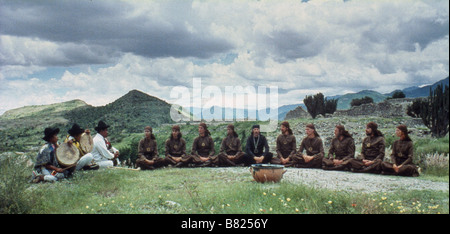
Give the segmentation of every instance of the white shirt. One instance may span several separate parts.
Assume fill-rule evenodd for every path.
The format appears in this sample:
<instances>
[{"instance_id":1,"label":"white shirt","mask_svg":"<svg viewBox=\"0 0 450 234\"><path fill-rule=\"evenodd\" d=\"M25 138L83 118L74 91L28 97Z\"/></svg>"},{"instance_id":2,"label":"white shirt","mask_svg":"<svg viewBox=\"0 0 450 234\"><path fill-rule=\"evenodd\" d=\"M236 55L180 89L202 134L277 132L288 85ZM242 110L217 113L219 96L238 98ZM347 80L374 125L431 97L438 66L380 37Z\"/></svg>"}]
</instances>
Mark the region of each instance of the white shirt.
<instances>
[{"instance_id":1,"label":"white shirt","mask_svg":"<svg viewBox=\"0 0 450 234\"><path fill-rule=\"evenodd\" d=\"M97 133L93 139L93 142L94 146L92 152L93 157L96 162L102 161L109 160L114 158L114 153L118 151L116 148L112 147L111 149L111 153L107 148L106 144L105 139L103 136L98 133Z\"/></svg>"}]
</instances>

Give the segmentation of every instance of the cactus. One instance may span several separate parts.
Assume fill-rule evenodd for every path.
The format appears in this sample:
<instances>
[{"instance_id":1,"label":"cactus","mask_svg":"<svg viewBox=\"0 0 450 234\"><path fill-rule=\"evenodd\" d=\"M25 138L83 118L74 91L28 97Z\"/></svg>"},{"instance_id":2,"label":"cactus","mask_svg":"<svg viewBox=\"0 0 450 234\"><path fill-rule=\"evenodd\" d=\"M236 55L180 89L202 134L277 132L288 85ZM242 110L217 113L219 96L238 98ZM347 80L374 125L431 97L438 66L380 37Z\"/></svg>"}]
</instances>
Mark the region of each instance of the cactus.
<instances>
[{"instance_id":1,"label":"cactus","mask_svg":"<svg viewBox=\"0 0 450 234\"><path fill-rule=\"evenodd\" d=\"M419 100L412 104L419 106L418 111L419 113L414 114L421 118L423 122L431 131L434 137L444 137L448 133L449 129L449 88L447 84L444 89L443 85L438 85L436 89L432 90L430 87L430 96L425 100Z\"/></svg>"}]
</instances>

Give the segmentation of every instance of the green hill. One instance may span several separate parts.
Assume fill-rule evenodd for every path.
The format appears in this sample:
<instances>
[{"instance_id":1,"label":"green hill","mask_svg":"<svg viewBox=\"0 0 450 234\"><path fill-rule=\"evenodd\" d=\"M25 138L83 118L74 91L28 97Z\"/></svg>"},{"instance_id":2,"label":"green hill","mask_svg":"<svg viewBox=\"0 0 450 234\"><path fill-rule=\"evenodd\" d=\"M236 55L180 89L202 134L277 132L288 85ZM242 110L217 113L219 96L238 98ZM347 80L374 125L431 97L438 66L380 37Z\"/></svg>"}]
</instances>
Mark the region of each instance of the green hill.
<instances>
[{"instance_id":1,"label":"green hill","mask_svg":"<svg viewBox=\"0 0 450 234\"><path fill-rule=\"evenodd\" d=\"M56 115L59 113L65 112L76 108L88 106L85 102L81 100L74 100L65 102L46 105L35 105L18 108L7 111L2 115L0 117L1 120L11 119L15 119L27 117L41 117L50 113Z\"/></svg>"},{"instance_id":2,"label":"green hill","mask_svg":"<svg viewBox=\"0 0 450 234\"><path fill-rule=\"evenodd\" d=\"M139 132L143 131L144 127L148 125L154 127L159 126L165 123L171 123L170 112L171 105L166 102L137 90L133 90L115 101L107 105L98 107L87 106L71 110L65 113L64 117L69 120L70 123L77 123L84 128L88 128L95 132L94 128L100 120L105 121L110 126L110 132L114 132L114 135L120 135L128 133Z\"/></svg>"},{"instance_id":3,"label":"green hill","mask_svg":"<svg viewBox=\"0 0 450 234\"><path fill-rule=\"evenodd\" d=\"M83 128L91 129L91 133L95 134L94 128L101 119L111 126L110 131L112 136L111 140L120 141L130 133L143 132L144 127L148 125L155 127L159 126L164 123L171 123L170 112L171 105L166 102L136 90L133 90L122 97L107 105L98 107L91 106L82 101L78 100L48 105L36 106L28 106L8 111L3 114L0 119L0 152L9 151L16 151L29 150L31 146L32 148L44 143L42 139L44 129L47 127L57 127L61 129L59 136L61 142L69 130L75 122Z\"/></svg>"},{"instance_id":4,"label":"green hill","mask_svg":"<svg viewBox=\"0 0 450 234\"><path fill-rule=\"evenodd\" d=\"M48 105L28 106L7 111L2 115L0 117L0 152L11 150L16 151L21 151L33 147L37 147L42 142L43 132L46 127L53 126L64 127L68 129L69 120L64 117L64 113L79 108L84 108L89 105L79 99L70 101Z\"/></svg>"},{"instance_id":5,"label":"green hill","mask_svg":"<svg viewBox=\"0 0 450 234\"><path fill-rule=\"evenodd\" d=\"M351 101L354 99L359 99L364 97L367 96L371 97L375 103L378 103L384 101L387 97L384 95L378 92L370 90L364 90L357 93L353 93L342 95L344 96L339 97L338 102L337 109L339 110L350 109L351 105Z\"/></svg>"}]
</instances>

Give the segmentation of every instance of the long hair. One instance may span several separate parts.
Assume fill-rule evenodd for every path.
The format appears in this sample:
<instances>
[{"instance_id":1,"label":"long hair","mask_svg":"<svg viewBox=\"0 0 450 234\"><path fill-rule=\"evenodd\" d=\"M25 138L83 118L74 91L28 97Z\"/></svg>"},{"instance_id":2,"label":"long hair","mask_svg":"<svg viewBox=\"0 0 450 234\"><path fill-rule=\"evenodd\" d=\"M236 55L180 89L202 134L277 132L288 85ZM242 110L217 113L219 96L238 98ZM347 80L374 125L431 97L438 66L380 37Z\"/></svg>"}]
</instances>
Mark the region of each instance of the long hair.
<instances>
[{"instance_id":1,"label":"long hair","mask_svg":"<svg viewBox=\"0 0 450 234\"><path fill-rule=\"evenodd\" d=\"M316 130L315 126L313 125L315 124L307 124L306 127L314 130L314 133L316 137L320 137L320 136Z\"/></svg>"},{"instance_id":2,"label":"long hair","mask_svg":"<svg viewBox=\"0 0 450 234\"><path fill-rule=\"evenodd\" d=\"M232 135L235 137L238 137L238 135L235 131L234 125L230 124L226 127L232 129L233 133Z\"/></svg>"},{"instance_id":3,"label":"long hair","mask_svg":"<svg viewBox=\"0 0 450 234\"><path fill-rule=\"evenodd\" d=\"M374 122L369 122L367 125L367 127L372 129L372 133L373 133L375 137L381 136L385 136L381 133L382 132L378 130L378 125Z\"/></svg>"},{"instance_id":4,"label":"long hair","mask_svg":"<svg viewBox=\"0 0 450 234\"><path fill-rule=\"evenodd\" d=\"M280 124L284 126L288 129L288 131L289 135L293 135L293 132L291 128L290 129L290 125L289 122L285 121Z\"/></svg>"},{"instance_id":5,"label":"long hair","mask_svg":"<svg viewBox=\"0 0 450 234\"><path fill-rule=\"evenodd\" d=\"M339 133L340 135L345 137L345 138L349 137L352 138L352 136L346 129L345 131L345 127L342 125L338 125L335 127L339 129Z\"/></svg>"},{"instance_id":6,"label":"long hair","mask_svg":"<svg viewBox=\"0 0 450 234\"><path fill-rule=\"evenodd\" d=\"M410 137L409 136L408 130L406 125L400 125L396 127L398 128L396 129L399 129L402 133L403 131L404 136L405 136L404 140L407 141L412 141Z\"/></svg>"},{"instance_id":7,"label":"long hair","mask_svg":"<svg viewBox=\"0 0 450 234\"><path fill-rule=\"evenodd\" d=\"M181 131L180 126L176 125L172 127L172 131L174 130L178 131L178 139L179 141L182 137L182 135ZM173 140L173 134L170 134L170 139Z\"/></svg>"},{"instance_id":8,"label":"long hair","mask_svg":"<svg viewBox=\"0 0 450 234\"><path fill-rule=\"evenodd\" d=\"M205 130L205 136L210 136L211 134L207 127L208 126L204 123L200 123L199 127L200 126L203 127Z\"/></svg>"},{"instance_id":9,"label":"long hair","mask_svg":"<svg viewBox=\"0 0 450 234\"><path fill-rule=\"evenodd\" d=\"M153 127L147 126L146 125L145 130L149 130L151 134L150 138L154 140L156 139L153 133L152 128Z\"/></svg>"}]
</instances>

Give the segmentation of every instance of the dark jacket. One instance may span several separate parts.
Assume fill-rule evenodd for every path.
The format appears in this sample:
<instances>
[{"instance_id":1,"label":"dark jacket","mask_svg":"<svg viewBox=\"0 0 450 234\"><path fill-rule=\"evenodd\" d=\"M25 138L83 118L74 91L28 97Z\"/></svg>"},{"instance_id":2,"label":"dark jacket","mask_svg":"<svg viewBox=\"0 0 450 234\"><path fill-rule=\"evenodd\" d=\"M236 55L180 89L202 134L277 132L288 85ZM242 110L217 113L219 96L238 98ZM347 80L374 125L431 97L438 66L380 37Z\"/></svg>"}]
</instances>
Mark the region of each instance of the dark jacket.
<instances>
[{"instance_id":1,"label":"dark jacket","mask_svg":"<svg viewBox=\"0 0 450 234\"><path fill-rule=\"evenodd\" d=\"M246 147L246 154L252 157L258 156L256 157L265 156L269 153L270 147L269 149L268 143L265 137L266 136L264 136L260 134L258 138L256 138L252 135L248 137ZM255 142L257 142L257 144L255 147ZM257 152L255 152L255 149L257 149ZM259 137L260 138L259 141L258 140Z\"/></svg>"}]
</instances>

